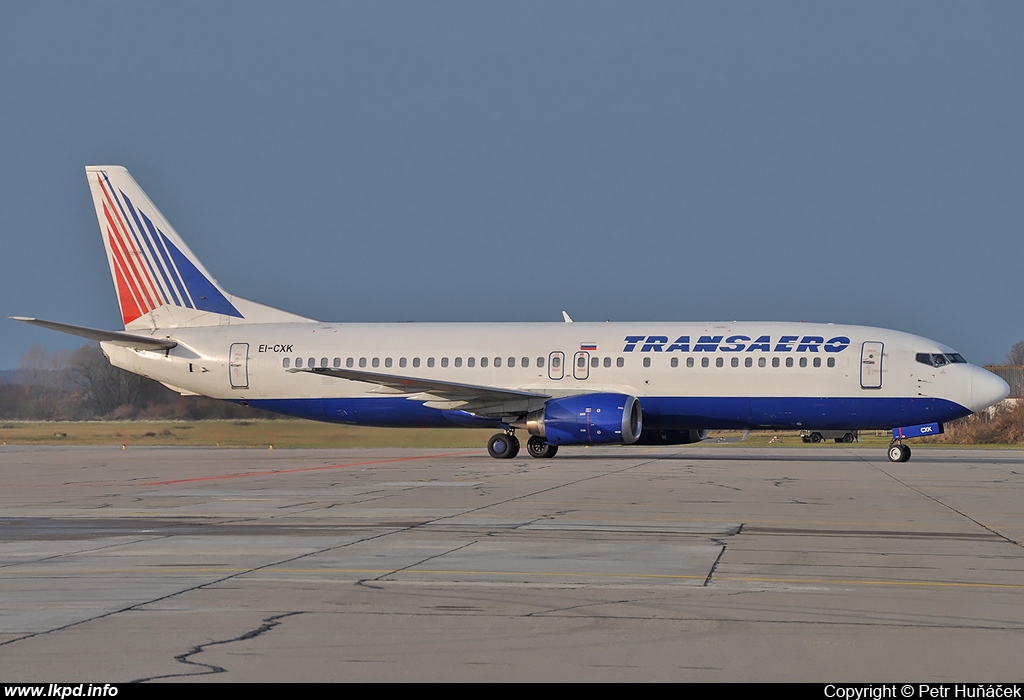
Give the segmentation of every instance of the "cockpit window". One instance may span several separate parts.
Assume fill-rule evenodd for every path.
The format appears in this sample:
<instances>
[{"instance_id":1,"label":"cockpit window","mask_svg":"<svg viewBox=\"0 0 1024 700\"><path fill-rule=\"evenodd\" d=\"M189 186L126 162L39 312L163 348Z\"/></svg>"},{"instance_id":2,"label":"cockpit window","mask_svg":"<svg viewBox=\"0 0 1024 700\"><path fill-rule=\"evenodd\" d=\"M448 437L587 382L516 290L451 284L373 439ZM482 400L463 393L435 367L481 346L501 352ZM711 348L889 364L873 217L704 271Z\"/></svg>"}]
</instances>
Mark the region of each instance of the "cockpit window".
<instances>
[{"instance_id":1,"label":"cockpit window","mask_svg":"<svg viewBox=\"0 0 1024 700\"><path fill-rule=\"evenodd\" d=\"M956 353L945 354L941 353L916 353L916 361L933 367L940 367L948 364L959 363L966 363L966 361L960 354Z\"/></svg>"}]
</instances>

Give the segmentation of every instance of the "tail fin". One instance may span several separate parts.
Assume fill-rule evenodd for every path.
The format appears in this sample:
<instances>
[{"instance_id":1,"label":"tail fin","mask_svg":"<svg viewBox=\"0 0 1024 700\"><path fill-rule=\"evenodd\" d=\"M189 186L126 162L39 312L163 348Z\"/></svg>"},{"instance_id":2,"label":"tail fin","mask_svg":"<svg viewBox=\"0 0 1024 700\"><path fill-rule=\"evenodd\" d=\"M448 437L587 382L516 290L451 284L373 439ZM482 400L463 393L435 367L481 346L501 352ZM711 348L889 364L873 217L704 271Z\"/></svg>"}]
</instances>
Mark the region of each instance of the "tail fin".
<instances>
[{"instance_id":1,"label":"tail fin","mask_svg":"<svg viewBox=\"0 0 1024 700\"><path fill-rule=\"evenodd\" d=\"M219 325L239 323L300 322L308 319L230 295L221 288L126 170L120 166L87 166L86 171L125 328L131 330Z\"/></svg>"}]
</instances>

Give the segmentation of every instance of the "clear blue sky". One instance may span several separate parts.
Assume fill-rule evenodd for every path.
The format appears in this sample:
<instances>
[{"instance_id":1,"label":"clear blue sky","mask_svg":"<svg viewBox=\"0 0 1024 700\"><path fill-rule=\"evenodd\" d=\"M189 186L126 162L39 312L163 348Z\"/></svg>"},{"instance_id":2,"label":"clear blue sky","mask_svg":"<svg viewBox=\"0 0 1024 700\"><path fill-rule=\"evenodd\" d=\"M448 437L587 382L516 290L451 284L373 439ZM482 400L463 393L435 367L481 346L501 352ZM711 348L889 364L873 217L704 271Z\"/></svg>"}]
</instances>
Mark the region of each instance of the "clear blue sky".
<instances>
[{"instance_id":1,"label":"clear blue sky","mask_svg":"<svg viewBox=\"0 0 1024 700\"><path fill-rule=\"evenodd\" d=\"M86 164L125 164L218 280L232 293L320 319L338 321L558 320L564 307L578 320L801 320L867 324L906 330L946 342L977 363L1000 359L1024 334L1024 2L865 2L107 2L0 2L0 151L3 155L0 312L116 329L119 316L83 169ZM78 347L78 339L1 320L0 368L12 368L33 343L52 349Z\"/></svg>"}]
</instances>

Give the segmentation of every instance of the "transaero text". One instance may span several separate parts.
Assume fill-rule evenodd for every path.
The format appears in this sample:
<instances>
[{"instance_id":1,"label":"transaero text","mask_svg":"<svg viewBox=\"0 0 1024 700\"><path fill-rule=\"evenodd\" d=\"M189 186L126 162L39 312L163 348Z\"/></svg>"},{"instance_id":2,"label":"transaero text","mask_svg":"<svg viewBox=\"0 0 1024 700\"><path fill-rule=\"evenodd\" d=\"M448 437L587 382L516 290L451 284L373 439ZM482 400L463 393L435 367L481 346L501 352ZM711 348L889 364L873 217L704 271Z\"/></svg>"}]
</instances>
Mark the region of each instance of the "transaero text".
<instances>
[{"instance_id":1,"label":"transaero text","mask_svg":"<svg viewBox=\"0 0 1024 700\"><path fill-rule=\"evenodd\" d=\"M821 350L828 353L843 352L850 344L850 337L838 336L826 340L823 336L813 336L783 335L774 339L769 335L762 335L755 338L744 335L703 335L691 342L691 336L687 335L680 336L671 342L669 336L651 335L630 335L625 337L624 352L765 352L786 353L791 352L802 353L806 352L815 353Z\"/></svg>"}]
</instances>

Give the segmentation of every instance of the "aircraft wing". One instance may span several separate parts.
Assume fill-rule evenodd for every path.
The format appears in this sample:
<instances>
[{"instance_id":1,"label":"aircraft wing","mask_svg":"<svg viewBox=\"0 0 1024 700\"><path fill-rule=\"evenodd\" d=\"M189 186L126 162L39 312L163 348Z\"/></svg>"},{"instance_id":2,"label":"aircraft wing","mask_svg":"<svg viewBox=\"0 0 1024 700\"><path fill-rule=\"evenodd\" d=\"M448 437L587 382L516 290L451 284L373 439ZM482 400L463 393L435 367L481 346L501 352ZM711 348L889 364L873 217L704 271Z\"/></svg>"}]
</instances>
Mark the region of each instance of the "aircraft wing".
<instances>
[{"instance_id":1,"label":"aircraft wing","mask_svg":"<svg viewBox=\"0 0 1024 700\"><path fill-rule=\"evenodd\" d=\"M520 415L540 408L552 396L534 392L458 383L418 377L412 377L352 369L314 367L290 369L290 373L301 372L375 384L391 393L409 394L411 399L424 400L425 404L438 409L461 410L477 414L496 415Z\"/></svg>"}]
</instances>

